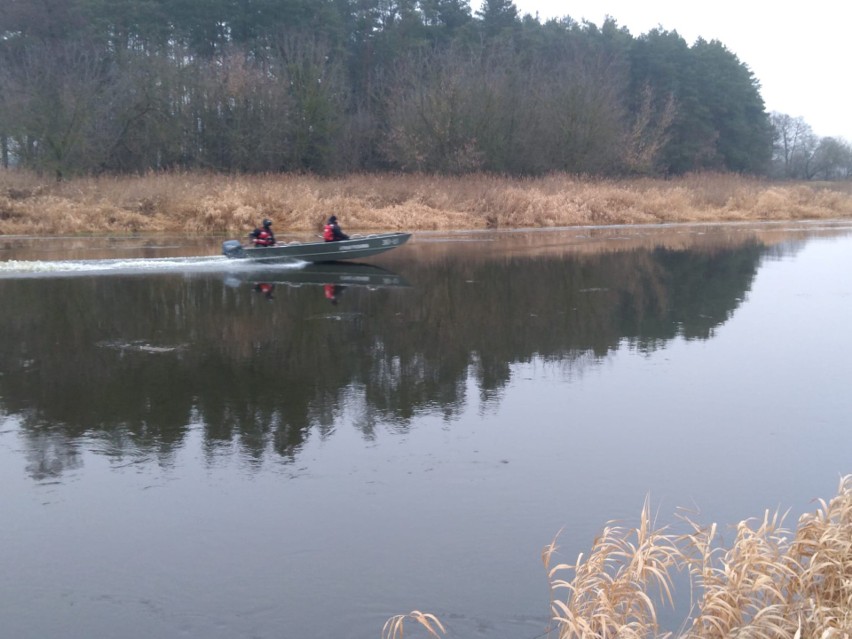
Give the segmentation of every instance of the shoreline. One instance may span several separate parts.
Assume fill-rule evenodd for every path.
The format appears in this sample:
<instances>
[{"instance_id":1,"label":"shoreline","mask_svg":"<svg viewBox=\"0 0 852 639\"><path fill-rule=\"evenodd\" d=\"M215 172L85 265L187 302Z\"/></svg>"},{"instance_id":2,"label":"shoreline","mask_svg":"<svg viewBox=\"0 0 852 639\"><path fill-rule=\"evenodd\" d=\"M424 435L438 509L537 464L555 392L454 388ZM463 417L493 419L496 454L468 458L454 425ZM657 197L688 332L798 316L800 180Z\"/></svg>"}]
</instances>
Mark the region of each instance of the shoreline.
<instances>
[{"instance_id":1,"label":"shoreline","mask_svg":"<svg viewBox=\"0 0 852 639\"><path fill-rule=\"evenodd\" d=\"M636 178L604 179L555 174L533 178L512 178L478 174L459 177L399 174L359 174L336 177L283 174L229 176L201 173L161 173L138 176L84 177L57 182L24 171L0 170L0 235L60 235L158 233L245 234L268 216L276 233L318 233L328 215L337 214L346 232L487 230L699 223L794 221L852 218L852 182L780 182L731 174L703 173L668 179Z\"/></svg>"}]
</instances>

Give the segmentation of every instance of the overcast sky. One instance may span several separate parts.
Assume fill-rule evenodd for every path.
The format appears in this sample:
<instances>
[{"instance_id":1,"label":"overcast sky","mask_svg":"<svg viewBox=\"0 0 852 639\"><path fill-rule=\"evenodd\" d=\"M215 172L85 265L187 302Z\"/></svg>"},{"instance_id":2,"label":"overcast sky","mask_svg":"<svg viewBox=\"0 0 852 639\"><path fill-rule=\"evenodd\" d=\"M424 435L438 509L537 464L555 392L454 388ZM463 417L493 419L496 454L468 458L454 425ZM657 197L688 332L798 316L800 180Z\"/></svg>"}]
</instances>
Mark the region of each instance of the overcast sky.
<instances>
[{"instance_id":1,"label":"overcast sky","mask_svg":"<svg viewBox=\"0 0 852 639\"><path fill-rule=\"evenodd\" d=\"M578 21L585 19L599 26L608 14L636 37L657 26L677 32L691 45L699 36L707 40L717 39L749 67L759 82L767 110L803 117L818 136L838 136L852 142L852 48L849 41L852 30L852 0L818 0L800 5L796 3L771 3L760 0L715 0L700 2L683 0L514 0L520 14L538 14L541 20L568 15ZM480 0L471 0L474 11L481 6Z\"/></svg>"}]
</instances>

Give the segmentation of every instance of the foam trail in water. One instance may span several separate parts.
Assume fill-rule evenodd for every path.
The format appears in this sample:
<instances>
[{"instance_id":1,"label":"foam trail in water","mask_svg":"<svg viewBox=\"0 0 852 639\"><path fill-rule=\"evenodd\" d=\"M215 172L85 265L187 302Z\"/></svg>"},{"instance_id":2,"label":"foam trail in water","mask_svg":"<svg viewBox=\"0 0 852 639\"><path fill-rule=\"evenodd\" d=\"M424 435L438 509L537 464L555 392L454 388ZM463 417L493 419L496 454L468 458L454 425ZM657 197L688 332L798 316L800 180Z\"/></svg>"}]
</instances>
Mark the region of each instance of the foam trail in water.
<instances>
[{"instance_id":1,"label":"foam trail in water","mask_svg":"<svg viewBox=\"0 0 852 639\"><path fill-rule=\"evenodd\" d=\"M248 262L237 261L221 256L206 256L202 257L170 258L107 259L97 260L36 261L14 260L0 262L0 278L7 278L66 276L96 274L132 274L166 272L225 272L258 267ZM300 263L281 264L280 268L298 268Z\"/></svg>"}]
</instances>

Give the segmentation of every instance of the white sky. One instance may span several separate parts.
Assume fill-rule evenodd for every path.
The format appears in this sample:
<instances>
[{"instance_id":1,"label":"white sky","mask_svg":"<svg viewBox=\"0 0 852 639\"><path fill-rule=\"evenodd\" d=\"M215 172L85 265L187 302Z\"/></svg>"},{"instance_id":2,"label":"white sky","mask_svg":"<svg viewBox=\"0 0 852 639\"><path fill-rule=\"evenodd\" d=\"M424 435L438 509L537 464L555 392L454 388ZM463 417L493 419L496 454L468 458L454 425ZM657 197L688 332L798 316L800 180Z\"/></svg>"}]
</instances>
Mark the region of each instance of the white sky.
<instances>
[{"instance_id":1,"label":"white sky","mask_svg":"<svg viewBox=\"0 0 852 639\"><path fill-rule=\"evenodd\" d=\"M777 111L804 118L818 136L837 136L852 142L852 45L849 41L852 30L852 2L848 0L818 0L804 4L773 2L766 0L615 0L514 0L520 14L538 15L541 20L568 15L578 21L585 19L599 26L608 14L636 37L657 26L677 32L691 45L699 37L719 40L744 63L749 67L761 85L761 93L768 111ZM480 4L479 0L472 0L474 11Z\"/></svg>"}]
</instances>

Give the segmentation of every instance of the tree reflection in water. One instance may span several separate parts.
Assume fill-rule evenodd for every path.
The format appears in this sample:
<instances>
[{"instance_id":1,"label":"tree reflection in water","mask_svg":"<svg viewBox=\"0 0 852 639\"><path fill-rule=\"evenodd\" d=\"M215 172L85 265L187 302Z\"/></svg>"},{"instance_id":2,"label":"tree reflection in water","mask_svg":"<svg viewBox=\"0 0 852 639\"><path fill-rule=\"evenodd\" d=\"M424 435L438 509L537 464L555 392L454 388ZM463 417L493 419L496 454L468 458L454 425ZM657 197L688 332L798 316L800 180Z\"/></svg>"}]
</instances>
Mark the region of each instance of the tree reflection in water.
<instances>
[{"instance_id":1,"label":"tree reflection in water","mask_svg":"<svg viewBox=\"0 0 852 639\"><path fill-rule=\"evenodd\" d=\"M675 337L706 340L735 311L749 289L762 258L779 250L753 240L687 249L641 248L555 256L513 255L472 260L461 250L398 264L412 287L349 287L332 310L321 286L277 286L273 297L256 293L252 282L229 286L217 275L0 280L3 309L0 313L0 408L20 421L27 440L30 474L37 480L58 475L79 463L75 448L81 437L98 439L100 452L119 460L155 457L165 464L193 427L201 427L207 455L235 443L248 459L260 460L271 452L290 461L309 436L328 437L342 406L357 404L363 408L356 427L368 438L379 423L405 432L415 414L435 413L450 421L462 409L471 374L482 397L497 403L515 362L560 361L574 372L625 344L653 351Z\"/></svg>"}]
</instances>

